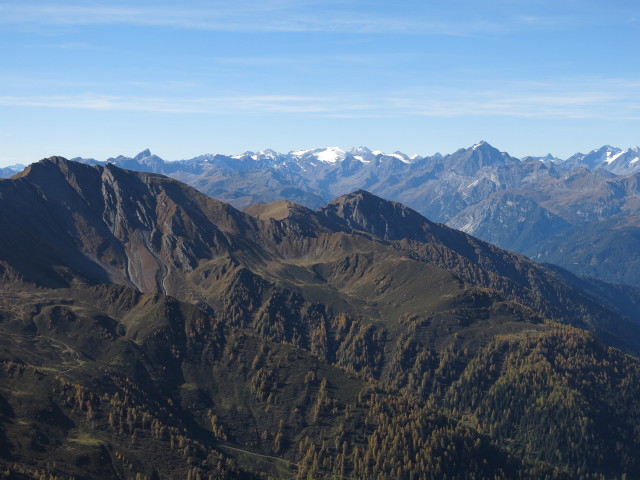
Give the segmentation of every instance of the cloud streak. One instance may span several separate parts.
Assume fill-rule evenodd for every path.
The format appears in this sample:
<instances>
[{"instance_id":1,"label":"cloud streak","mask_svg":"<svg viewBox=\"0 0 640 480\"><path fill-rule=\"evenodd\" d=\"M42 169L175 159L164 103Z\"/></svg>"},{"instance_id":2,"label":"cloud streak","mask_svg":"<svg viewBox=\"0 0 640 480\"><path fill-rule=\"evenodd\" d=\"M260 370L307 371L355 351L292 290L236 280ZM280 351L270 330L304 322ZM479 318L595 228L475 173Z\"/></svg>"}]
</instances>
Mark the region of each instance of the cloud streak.
<instances>
[{"instance_id":1,"label":"cloud streak","mask_svg":"<svg viewBox=\"0 0 640 480\"><path fill-rule=\"evenodd\" d=\"M571 82L569 87L562 88L552 84L515 84L492 90L430 89L380 94L347 94L327 96L315 95L240 95L213 97L152 97L105 95L90 93L78 95L0 96L0 106L103 111L131 111L170 114L245 115L266 115L279 114L325 116L340 118L398 117L402 116L451 118L462 117L500 117L554 119L640 119L640 83L633 80L609 80L596 82Z\"/></svg>"},{"instance_id":2,"label":"cloud streak","mask_svg":"<svg viewBox=\"0 0 640 480\"><path fill-rule=\"evenodd\" d=\"M108 95L83 94L81 95L21 96L0 96L0 106L9 107L29 107L107 111L136 111L156 113L193 114L217 114L238 112L267 113L327 113L332 111L335 100L330 98L299 96L267 95L257 96L203 97L191 98L143 97L132 97Z\"/></svg>"},{"instance_id":3,"label":"cloud streak","mask_svg":"<svg viewBox=\"0 0 640 480\"><path fill-rule=\"evenodd\" d=\"M99 3L84 4L31 3L25 1L18 3L6 3L0 6L0 24L27 24L39 26L80 26L117 25L231 32L343 33L435 35L456 36L471 36L481 34L501 34L515 32L521 28L542 29L567 27L567 19L563 17L561 22L534 16L483 16L469 8L466 16L463 8L457 11L454 17L424 8L409 14L398 8L385 15L371 13L372 9L327 2L250 1L238 6L219 2L206 8L185 4L178 8L158 5L145 7Z\"/></svg>"}]
</instances>

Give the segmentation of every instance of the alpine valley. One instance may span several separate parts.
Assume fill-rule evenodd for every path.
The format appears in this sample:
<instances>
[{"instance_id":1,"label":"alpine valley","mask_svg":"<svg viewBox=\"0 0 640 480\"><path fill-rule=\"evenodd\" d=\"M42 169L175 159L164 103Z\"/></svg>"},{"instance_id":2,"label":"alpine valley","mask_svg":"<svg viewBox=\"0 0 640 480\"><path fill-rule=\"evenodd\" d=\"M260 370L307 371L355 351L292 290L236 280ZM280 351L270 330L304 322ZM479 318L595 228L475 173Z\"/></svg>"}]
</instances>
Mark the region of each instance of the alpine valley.
<instances>
[{"instance_id":1,"label":"alpine valley","mask_svg":"<svg viewBox=\"0 0 640 480\"><path fill-rule=\"evenodd\" d=\"M518 159L496 149L484 141L473 146L445 156L438 154L425 157L400 153L387 154L361 147L347 151L334 147L281 154L271 150L232 156L204 155L188 160L166 161L146 150L132 158L121 156L102 162L91 159L74 158L83 163L104 165L108 163L132 170L165 174L188 184L208 195L241 209L253 204L287 200L315 209L340 196L361 188L387 199L400 202L432 220L443 223L506 249L520 253L539 262L557 264L579 275L586 275L607 281L640 286L640 147L623 150L608 146L583 154L579 153L563 160L551 155ZM18 172L21 166L17 165L0 171L0 176L8 177Z\"/></svg>"},{"instance_id":2,"label":"alpine valley","mask_svg":"<svg viewBox=\"0 0 640 480\"><path fill-rule=\"evenodd\" d=\"M136 157L80 162L52 156L0 181L0 469L4 477L19 479L329 478L386 479L619 479L640 477L640 294L633 267L637 252L636 151L605 150L559 162L542 159L517 160L485 143L448 155L423 158L356 150L325 149L281 155L273 152L166 162L146 151ZM576 275L558 266L541 264L424 217L457 226L540 260L553 260L602 279ZM630 285L605 282L602 278L621 280Z\"/></svg>"}]
</instances>

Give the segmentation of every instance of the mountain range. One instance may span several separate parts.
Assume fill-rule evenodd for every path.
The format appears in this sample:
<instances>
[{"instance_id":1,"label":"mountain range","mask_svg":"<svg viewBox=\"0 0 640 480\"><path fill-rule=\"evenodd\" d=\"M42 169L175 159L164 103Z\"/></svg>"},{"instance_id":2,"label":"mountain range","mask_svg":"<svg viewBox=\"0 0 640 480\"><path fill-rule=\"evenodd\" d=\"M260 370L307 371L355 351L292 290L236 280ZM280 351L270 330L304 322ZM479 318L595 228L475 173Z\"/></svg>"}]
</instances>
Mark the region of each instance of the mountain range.
<instances>
[{"instance_id":1,"label":"mountain range","mask_svg":"<svg viewBox=\"0 0 640 480\"><path fill-rule=\"evenodd\" d=\"M640 213L638 201L638 178L640 174L640 150L636 147L623 150L609 146L561 160L552 156L515 158L483 142L444 156L439 154L427 157L399 153L387 154L360 146L347 151L337 148L322 148L282 154L271 150L232 156L204 155L188 160L168 162L146 150L132 158L121 156L101 162L91 159L74 159L83 163L101 165L111 164L133 170L165 174L189 184L206 194L239 208L286 199L315 209L341 195L362 188L384 198L401 202L434 221L444 223L502 247L525 255L539 262L557 264L575 273L614 282L640 286Z\"/></svg>"},{"instance_id":2,"label":"mountain range","mask_svg":"<svg viewBox=\"0 0 640 480\"><path fill-rule=\"evenodd\" d=\"M0 467L8 478L526 478L631 478L640 475L640 332L640 289L577 276L559 267L542 265L424 217L416 210L361 189L338 196L315 209L286 200L250 205L242 211L165 175L52 157L35 163L0 184ZM485 144L434 161L434 170L447 161L461 178L470 163L477 171L495 160L493 150ZM394 157L383 165L387 172L416 161ZM504 153L499 166L521 165ZM136 162L156 163L146 152ZM334 163L347 169L349 157ZM540 168L555 168L537 160Z\"/></svg>"}]
</instances>

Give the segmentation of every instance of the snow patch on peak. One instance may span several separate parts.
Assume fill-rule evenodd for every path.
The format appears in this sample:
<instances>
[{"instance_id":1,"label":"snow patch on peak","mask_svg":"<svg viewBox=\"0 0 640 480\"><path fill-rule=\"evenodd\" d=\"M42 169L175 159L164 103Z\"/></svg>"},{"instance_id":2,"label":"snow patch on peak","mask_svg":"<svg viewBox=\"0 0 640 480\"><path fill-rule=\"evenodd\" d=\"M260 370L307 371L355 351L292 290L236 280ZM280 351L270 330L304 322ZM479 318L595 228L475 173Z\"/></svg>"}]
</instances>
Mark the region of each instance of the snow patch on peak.
<instances>
[{"instance_id":1,"label":"snow patch on peak","mask_svg":"<svg viewBox=\"0 0 640 480\"><path fill-rule=\"evenodd\" d=\"M230 158L238 159L247 158L251 158L255 160L257 159L257 155L254 152L250 151L245 151L244 153L236 155L230 156Z\"/></svg>"},{"instance_id":2,"label":"snow patch on peak","mask_svg":"<svg viewBox=\"0 0 640 480\"><path fill-rule=\"evenodd\" d=\"M314 155L318 160L327 163L335 163L340 160L344 160L346 153L345 151L338 147L327 147L318 151Z\"/></svg>"},{"instance_id":3,"label":"snow patch on peak","mask_svg":"<svg viewBox=\"0 0 640 480\"><path fill-rule=\"evenodd\" d=\"M606 157L607 157L604 161L605 163L610 164L620 157L624 155L630 151L630 150L621 151L617 153L611 152L613 151L608 150L606 153Z\"/></svg>"},{"instance_id":4,"label":"snow patch on peak","mask_svg":"<svg viewBox=\"0 0 640 480\"><path fill-rule=\"evenodd\" d=\"M298 156L302 156L312 151L313 150L300 150L298 151L293 151L289 153L292 155L298 157Z\"/></svg>"},{"instance_id":5,"label":"snow patch on peak","mask_svg":"<svg viewBox=\"0 0 640 480\"><path fill-rule=\"evenodd\" d=\"M404 155L396 152L397 153L388 154L385 156L393 157L399 160L404 163L411 163L407 160L409 159Z\"/></svg>"},{"instance_id":6,"label":"snow patch on peak","mask_svg":"<svg viewBox=\"0 0 640 480\"><path fill-rule=\"evenodd\" d=\"M597 149L592 150L588 155L599 154L604 158L608 158L619 153L622 150L620 149L609 145L605 145Z\"/></svg>"}]
</instances>

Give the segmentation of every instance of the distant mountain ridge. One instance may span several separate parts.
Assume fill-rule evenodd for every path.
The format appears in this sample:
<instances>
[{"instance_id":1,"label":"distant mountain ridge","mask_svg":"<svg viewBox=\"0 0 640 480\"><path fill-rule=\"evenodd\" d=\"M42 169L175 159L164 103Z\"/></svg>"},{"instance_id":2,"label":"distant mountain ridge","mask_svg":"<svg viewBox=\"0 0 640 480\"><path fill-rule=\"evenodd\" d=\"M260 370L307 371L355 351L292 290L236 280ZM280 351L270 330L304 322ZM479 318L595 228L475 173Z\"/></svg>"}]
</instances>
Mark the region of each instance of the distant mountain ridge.
<instances>
[{"instance_id":1,"label":"distant mountain ridge","mask_svg":"<svg viewBox=\"0 0 640 480\"><path fill-rule=\"evenodd\" d=\"M444 157L440 152L429 156L414 154L410 155L400 152L387 153L362 146L345 150L339 147L325 147L281 153L270 149L256 152L248 151L241 154L228 155L222 154L203 154L190 159L180 160L165 160L146 149L131 157L120 155L102 161L91 158L77 157L71 159L83 163L103 165L110 163L133 170L167 174L176 171L200 172L209 165L223 163L225 159L252 160L260 165L280 166L297 164L301 166L317 166L323 164L335 165L352 159L365 164L381 159L389 161L398 160L406 164L417 163L425 159L437 160ZM606 145L586 154L577 153L565 159L558 158L550 153L545 156L523 156L522 161L533 160L556 163L566 169L584 168L605 170L620 175L640 170L640 147L631 147L624 150ZM468 148L462 148L446 156L451 157L464 152L468 153L486 147L493 148L485 140ZM0 178L5 178L23 169L25 165L18 164L0 168ZM506 152L500 152L497 158L495 153L486 158L493 162L501 155L512 159Z\"/></svg>"},{"instance_id":2,"label":"distant mountain ridge","mask_svg":"<svg viewBox=\"0 0 640 480\"><path fill-rule=\"evenodd\" d=\"M428 158L435 159L444 157L439 153L429 155L407 154L399 151L388 153L362 146L345 149L338 147L323 147L284 153L269 149L255 152L247 151L241 154L226 155L222 154L203 154L190 159L178 160L165 160L145 149L133 157L121 155L102 161L77 157L71 160L98 164L113 163L124 168L128 165L146 165L151 168L169 171L175 168L166 164L178 164L182 168L196 168L220 161L224 158L246 159L278 165L297 163L311 165L320 163L337 164L349 159L354 159L366 164L381 158L389 159L394 158L408 164ZM625 149L604 145L585 154L579 152L564 159L555 156L550 153L544 156L520 156L521 161L532 160L557 163L567 169L583 168L608 170L616 174L626 174L640 169L640 147L636 146ZM472 151L492 146L483 140L478 143L468 148L461 148L448 156L461 152ZM511 158L506 152L499 152Z\"/></svg>"},{"instance_id":3,"label":"distant mountain ridge","mask_svg":"<svg viewBox=\"0 0 640 480\"><path fill-rule=\"evenodd\" d=\"M283 200L294 202L315 209L348 192L364 189L384 198L401 202L427 217L540 261L558 264L578 274L585 274L605 280L640 286L640 249L634 240L640 233L640 205L636 186L640 177L640 148L623 149L607 146L561 160L552 156L515 158L485 142L445 155L419 156L397 152L389 154L362 146L346 150L336 147L320 148L282 153L270 150L232 155L207 154L186 160L166 161L146 149L133 157L120 156L101 161L79 158L74 160L93 165L113 165L132 170L165 174L188 184L208 195L240 208ZM625 248L609 248L618 243Z\"/></svg>"}]
</instances>

